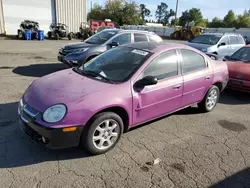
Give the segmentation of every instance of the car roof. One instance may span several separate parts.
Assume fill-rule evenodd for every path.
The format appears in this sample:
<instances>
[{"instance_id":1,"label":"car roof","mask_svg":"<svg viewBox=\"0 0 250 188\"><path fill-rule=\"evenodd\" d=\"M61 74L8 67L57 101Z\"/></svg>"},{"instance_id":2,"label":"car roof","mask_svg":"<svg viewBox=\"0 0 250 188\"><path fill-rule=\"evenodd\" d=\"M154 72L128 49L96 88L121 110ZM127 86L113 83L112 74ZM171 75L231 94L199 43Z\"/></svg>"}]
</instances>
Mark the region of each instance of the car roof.
<instances>
[{"instance_id":1,"label":"car roof","mask_svg":"<svg viewBox=\"0 0 250 188\"><path fill-rule=\"evenodd\" d=\"M153 32L142 30L130 30L116 29L109 29L109 31L116 31L117 32L118 31L119 33L123 33L130 32L137 33L152 34L156 34Z\"/></svg>"},{"instance_id":2,"label":"car roof","mask_svg":"<svg viewBox=\"0 0 250 188\"><path fill-rule=\"evenodd\" d=\"M163 41L164 42L141 42L131 43L123 45L121 46L125 47L129 47L138 49L147 51L153 53L161 51L164 49L181 48L189 49L194 50L194 48L188 46L183 44L171 42L167 42Z\"/></svg>"},{"instance_id":3,"label":"car roof","mask_svg":"<svg viewBox=\"0 0 250 188\"><path fill-rule=\"evenodd\" d=\"M200 35L215 35L219 36L217 35L222 36L227 36L231 35L236 36L241 36L241 34L237 33L225 33L216 32L212 33L204 33Z\"/></svg>"}]
</instances>

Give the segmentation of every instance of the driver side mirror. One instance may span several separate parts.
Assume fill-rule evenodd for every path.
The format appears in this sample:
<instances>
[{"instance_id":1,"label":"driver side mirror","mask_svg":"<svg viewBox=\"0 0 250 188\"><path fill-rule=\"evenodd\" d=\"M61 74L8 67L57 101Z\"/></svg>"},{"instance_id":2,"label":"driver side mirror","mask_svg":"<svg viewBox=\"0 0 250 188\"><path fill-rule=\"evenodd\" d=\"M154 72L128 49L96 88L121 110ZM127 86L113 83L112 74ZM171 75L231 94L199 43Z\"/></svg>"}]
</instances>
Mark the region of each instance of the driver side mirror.
<instances>
[{"instance_id":1,"label":"driver side mirror","mask_svg":"<svg viewBox=\"0 0 250 188\"><path fill-rule=\"evenodd\" d=\"M114 41L108 44L110 47L115 47L119 46L119 42L116 42Z\"/></svg>"},{"instance_id":2,"label":"driver side mirror","mask_svg":"<svg viewBox=\"0 0 250 188\"><path fill-rule=\"evenodd\" d=\"M221 42L218 46L218 47L222 46L226 46L226 43L224 41L222 44Z\"/></svg>"},{"instance_id":3,"label":"driver side mirror","mask_svg":"<svg viewBox=\"0 0 250 188\"><path fill-rule=\"evenodd\" d=\"M156 85L158 82L157 78L153 76L147 76L141 79L136 82L135 81L134 87L137 88L141 88L141 89L145 87L146 86L152 85Z\"/></svg>"}]
</instances>

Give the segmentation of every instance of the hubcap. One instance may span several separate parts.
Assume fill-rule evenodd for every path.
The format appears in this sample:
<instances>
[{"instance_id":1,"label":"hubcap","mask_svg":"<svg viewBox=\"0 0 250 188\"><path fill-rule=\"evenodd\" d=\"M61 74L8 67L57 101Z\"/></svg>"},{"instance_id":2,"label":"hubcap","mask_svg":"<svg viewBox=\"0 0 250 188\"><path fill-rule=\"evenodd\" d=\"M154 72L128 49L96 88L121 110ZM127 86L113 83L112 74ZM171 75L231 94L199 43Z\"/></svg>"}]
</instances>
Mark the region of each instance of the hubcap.
<instances>
[{"instance_id":1,"label":"hubcap","mask_svg":"<svg viewBox=\"0 0 250 188\"><path fill-rule=\"evenodd\" d=\"M98 149L102 150L110 148L116 141L120 133L120 128L115 120L111 119L107 119L100 123L96 128L94 132L92 140L95 147Z\"/></svg>"},{"instance_id":2,"label":"hubcap","mask_svg":"<svg viewBox=\"0 0 250 188\"><path fill-rule=\"evenodd\" d=\"M206 105L209 110L210 110L216 105L218 96L217 92L214 88L214 90L212 90L209 94L207 98Z\"/></svg>"}]
</instances>

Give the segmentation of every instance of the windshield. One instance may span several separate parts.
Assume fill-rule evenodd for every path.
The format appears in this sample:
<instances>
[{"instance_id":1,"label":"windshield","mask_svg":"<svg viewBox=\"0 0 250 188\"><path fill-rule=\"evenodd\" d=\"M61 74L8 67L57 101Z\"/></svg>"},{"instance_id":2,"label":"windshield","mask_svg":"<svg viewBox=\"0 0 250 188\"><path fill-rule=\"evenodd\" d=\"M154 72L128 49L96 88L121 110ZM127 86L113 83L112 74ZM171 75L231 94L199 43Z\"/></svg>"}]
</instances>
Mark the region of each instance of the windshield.
<instances>
[{"instance_id":1,"label":"windshield","mask_svg":"<svg viewBox=\"0 0 250 188\"><path fill-rule=\"evenodd\" d=\"M113 83L119 83L124 82L132 76L135 72L151 54L150 52L145 51L127 47L117 47L110 50L109 50L93 59L92 59L83 65L77 68L76 69L76 70L84 75L101 81Z\"/></svg>"},{"instance_id":2,"label":"windshield","mask_svg":"<svg viewBox=\"0 0 250 188\"><path fill-rule=\"evenodd\" d=\"M242 48L237 51L232 55L228 58L232 60L239 61L250 62L250 48L248 47L244 47Z\"/></svg>"},{"instance_id":3,"label":"windshield","mask_svg":"<svg viewBox=\"0 0 250 188\"><path fill-rule=\"evenodd\" d=\"M195 43L206 44L213 45L217 44L221 37L222 36L214 35L201 35L197 37L190 41L190 42Z\"/></svg>"},{"instance_id":4,"label":"windshield","mask_svg":"<svg viewBox=\"0 0 250 188\"><path fill-rule=\"evenodd\" d=\"M109 40L112 37L118 33L118 31L107 31L104 30L94 35L85 41L86 43L95 44L102 44Z\"/></svg>"}]
</instances>

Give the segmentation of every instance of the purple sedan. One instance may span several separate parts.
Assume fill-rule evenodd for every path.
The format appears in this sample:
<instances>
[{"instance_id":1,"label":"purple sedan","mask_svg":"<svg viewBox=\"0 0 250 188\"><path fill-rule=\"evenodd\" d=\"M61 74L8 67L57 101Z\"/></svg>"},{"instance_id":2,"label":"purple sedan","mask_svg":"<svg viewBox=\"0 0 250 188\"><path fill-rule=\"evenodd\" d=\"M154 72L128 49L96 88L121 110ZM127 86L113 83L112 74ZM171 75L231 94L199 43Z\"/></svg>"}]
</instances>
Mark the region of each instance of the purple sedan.
<instances>
[{"instance_id":1,"label":"purple sedan","mask_svg":"<svg viewBox=\"0 0 250 188\"><path fill-rule=\"evenodd\" d=\"M96 57L85 64L76 68L71 68L48 75L36 80L28 87L20 101L18 109L20 120L20 125L23 130L36 141L50 148L60 148L75 147L81 145L92 154L99 154L104 153L113 148L119 140L123 132L138 125L196 104L204 112L212 111L215 107L218 101L220 93L226 86L228 79L228 69L226 63L222 61L215 61L196 49L180 44L166 43L141 42L120 46L112 49Z\"/></svg>"}]
</instances>

